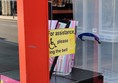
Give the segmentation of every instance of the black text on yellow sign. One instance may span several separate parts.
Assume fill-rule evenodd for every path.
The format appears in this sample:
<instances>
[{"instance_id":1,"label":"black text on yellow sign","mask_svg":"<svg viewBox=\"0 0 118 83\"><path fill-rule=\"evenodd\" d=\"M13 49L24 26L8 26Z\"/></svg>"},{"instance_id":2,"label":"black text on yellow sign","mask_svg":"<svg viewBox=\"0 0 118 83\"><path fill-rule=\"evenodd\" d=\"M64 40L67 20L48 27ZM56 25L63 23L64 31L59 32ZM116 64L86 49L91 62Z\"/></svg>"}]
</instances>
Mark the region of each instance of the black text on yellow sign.
<instances>
[{"instance_id":1,"label":"black text on yellow sign","mask_svg":"<svg viewBox=\"0 0 118 83\"><path fill-rule=\"evenodd\" d=\"M62 29L50 30L49 33L49 50L50 54L49 52L50 56L50 57L57 56L61 56L67 54L74 54L75 52L75 29L73 28L70 28L66 29Z\"/></svg>"}]
</instances>

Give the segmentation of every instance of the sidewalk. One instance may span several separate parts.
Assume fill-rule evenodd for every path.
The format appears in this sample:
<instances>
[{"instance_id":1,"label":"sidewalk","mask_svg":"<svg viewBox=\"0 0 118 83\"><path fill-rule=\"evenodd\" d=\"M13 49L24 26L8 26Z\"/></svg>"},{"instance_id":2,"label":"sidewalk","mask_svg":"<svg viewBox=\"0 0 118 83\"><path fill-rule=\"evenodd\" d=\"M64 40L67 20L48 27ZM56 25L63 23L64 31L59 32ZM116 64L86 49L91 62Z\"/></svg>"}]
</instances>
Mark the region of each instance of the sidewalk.
<instances>
[{"instance_id":1,"label":"sidewalk","mask_svg":"<svg viewBox=\"0 0 118 83\"><path fill-rule=\"evenodd\" d=\"M14 19L13 16L4 16L0 15L0 19L4 20L8 20L17 21L18 17L17 19L17 16L14 16Z\"/></svg>"}]
</instances>

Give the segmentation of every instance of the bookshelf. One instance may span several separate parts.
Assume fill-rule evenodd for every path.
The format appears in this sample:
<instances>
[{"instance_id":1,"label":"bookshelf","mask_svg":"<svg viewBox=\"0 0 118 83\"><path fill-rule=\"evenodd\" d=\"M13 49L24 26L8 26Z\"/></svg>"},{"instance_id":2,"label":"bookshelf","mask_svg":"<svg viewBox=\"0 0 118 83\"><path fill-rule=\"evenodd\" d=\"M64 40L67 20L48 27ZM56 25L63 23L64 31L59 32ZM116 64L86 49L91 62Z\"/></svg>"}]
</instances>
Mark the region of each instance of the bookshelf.
<instances>
[{"instance_id":1,"label":"bookshelf","mask_svg":"<svg viewBox=\"0 0 118 83\"><path fill-rule=\"evenodd\" d=\"M49 16L50 18L49 19L57 20L62 19L70 19L68 20L73 19L73 11L72 0L51 0L47 2L50 2L49 7ZM52 6L52 7L51 8L51 6Z\"/></svg>"},{"instance_id":2,"label":"bookshelf","mask_svg":"<svg viewBox=\"0 0 118 83\"><path fill-rule=\"evenodd\" d=\"M63 7L57 7L53 6L52 9L52 15L54 20L63 19L73 19L73 15L72 4L65 4L65 6Z\"/></svg>"}]
</instances>

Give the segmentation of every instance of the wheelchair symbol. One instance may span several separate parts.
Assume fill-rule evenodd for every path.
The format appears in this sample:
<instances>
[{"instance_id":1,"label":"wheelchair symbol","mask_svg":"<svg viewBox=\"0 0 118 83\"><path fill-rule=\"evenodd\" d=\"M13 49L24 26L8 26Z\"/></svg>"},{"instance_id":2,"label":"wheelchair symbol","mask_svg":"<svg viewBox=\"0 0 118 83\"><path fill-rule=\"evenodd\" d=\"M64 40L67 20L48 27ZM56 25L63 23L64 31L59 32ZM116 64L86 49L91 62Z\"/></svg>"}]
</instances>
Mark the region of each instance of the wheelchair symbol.
<instances>
[{"instance_id":1,"label":"wheelchair symbol","mask_svg":"<svg viewBox=\"0 0 118 83\"><path fill-rule=\"evenodd\" d=\"M53 41L52 42L52 38L50 38L50 43L49 48L52 49L56 48L57 47Z\"/></svg>"}]
</instances>

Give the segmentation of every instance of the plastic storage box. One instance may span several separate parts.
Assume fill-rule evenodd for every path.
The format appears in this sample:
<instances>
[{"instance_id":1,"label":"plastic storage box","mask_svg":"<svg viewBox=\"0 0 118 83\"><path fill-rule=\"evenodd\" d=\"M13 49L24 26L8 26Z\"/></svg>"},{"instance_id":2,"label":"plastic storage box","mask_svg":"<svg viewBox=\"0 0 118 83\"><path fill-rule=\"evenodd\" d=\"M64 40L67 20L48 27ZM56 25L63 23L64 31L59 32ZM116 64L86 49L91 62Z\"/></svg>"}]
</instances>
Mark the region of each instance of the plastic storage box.
<instances>
[{"instance_id":1,"label":"plastic storage box","mask_svg":"<svg viewBox=\"0 0 118 83\"><path fill-rule=\"evenodd\" d=\"M82 42L82 41L78 39L77 42L78 45L77 46L76 51L77 49L75 61L75 66L94 71L98 71L104 74L105 79L107 82L108 83L118 83L118 50L117 52L118 46L118 0L73 0L73 4L74 20L80 21L79 22L79 26L77 29L77 34L83 33L84 32L88 32L96 34L98 36L99 36L101 43L100 45L98 44L94 41L88 38L86 41Z\"/></svg>"},{"instance_id":2,"label":"plastic storage box","mask_svg":"<svg viewBox=\"0 0 118 83\"><path fill-rule=\"evenodd\" d=\"M101 59L97 59L101 57L98 56L98 52L99 50L98 49L99 45L96 41L88 40L82 42L80 39L77 39L77 43L78 41L76 48L75 64L75 67L78 67L84 69L98 72L99 70L98 66L102 66L100 64Z\"/></svg>"},{"instance_id":3,"label":"plastic storage box","mask_svg":"<svg viewBox=\"0 0 118 83\"><path fill-rule=\"evenodd\" d=\"M95 32L93 33L98 33L99 23L99 11L98 13L99 9L98 6L99 8L99 0L73 0L73 10L74 14L73 12L74 18L75 20L79 21L79 25L77 29L78 33L85 32L93 32L91 33Z\"/></svg>"}]
</instances>

